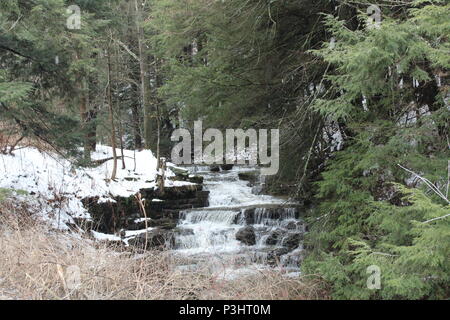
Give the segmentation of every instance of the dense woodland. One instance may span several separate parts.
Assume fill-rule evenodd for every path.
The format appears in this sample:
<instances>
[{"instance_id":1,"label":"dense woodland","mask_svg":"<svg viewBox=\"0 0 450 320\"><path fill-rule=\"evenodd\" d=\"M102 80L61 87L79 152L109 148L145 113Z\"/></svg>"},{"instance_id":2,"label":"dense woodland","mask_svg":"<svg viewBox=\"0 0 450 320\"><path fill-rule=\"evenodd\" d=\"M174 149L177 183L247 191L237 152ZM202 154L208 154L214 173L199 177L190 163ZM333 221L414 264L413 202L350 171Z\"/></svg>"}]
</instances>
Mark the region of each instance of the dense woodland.
<instances>
[{"instance_id":1,"label":"dense woodland","mask_svg":"<svg viewBox=\"0 0 450 320\"><path fill-rule=\"evenodd\" d=\"M170 157L172 131L180 127L191 129L195 120L200 119L210 128L279 128L281 135L280 172L268 180L268 192L287 195L304 203L309 229L306 239L309 254L302 266L303 273L318 275L323 278L334 298L400 299L440 299L450 297L450 207L449 203L450 167L450 72L450 3L446 0L161 0L9 0L0 2L0 106L1 136L0 153L11 153L25 141L33 139L82 166L92 166L91 154L97 143L134 150L151 149L157 157ZM380 290L366 290L367 268L376 264L382 271L383 284ZM74 3L80 7L81 28L70 28L76 10L67 10ZM380 9L378 20L368 8L374 5Z\"/></svg>"}]
</instances>

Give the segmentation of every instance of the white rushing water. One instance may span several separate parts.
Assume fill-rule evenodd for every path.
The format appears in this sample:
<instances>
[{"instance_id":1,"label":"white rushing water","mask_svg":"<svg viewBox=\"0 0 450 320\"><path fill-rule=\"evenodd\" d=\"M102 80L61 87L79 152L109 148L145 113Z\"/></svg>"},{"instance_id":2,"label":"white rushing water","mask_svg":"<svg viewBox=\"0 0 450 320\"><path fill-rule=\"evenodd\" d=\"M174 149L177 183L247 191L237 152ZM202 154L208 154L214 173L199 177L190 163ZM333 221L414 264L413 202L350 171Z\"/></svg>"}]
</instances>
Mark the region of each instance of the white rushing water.
<instances>
[{"instance_id":1,"label":"white rushing water","mask_svg":"<svg viewBox=\"0 0 450 320\"><path fill-rule=\"evenodd\" d=\"M194 172L204 177L204 185L206 190L210 191L209 201L211 205L207 208L187 210L181 213L179 227L180 233L176 238L176 252L182 256L207 261L218 266L220 270L227 270L227 276L241 274L256 268L278 267L294 272L300 270L298 266L302 255L302 244L291 245L300 241L300 236L304 231L304 226L296 217L298 210L284 199L267 195L260 195L254 194L248 182L240 180L238 174L242 171L248 171L248 168L237 168L232 170L213 173L206 170ZM236 239L236 235L240 229L250 226L254 228L255 244L249 245L244 244Z\"/></svg>"},{"instance_id":2,"label":"white rushing water","mask_svg":"<svg viewBox=\"0 0 450 320\"><path fill-rule=\"evenodd\" d=\"M203 172L198 174L204 175L206 190L210 191L210 207L223 207L230 206L228 207L270 204L281 204L287 201L284 199L278 198L267 195L257 195L252 193L252 188L247 185L248 181L239 180L238 174L240 170L238 169L233 169L235 170L216 173Z\"/></svg>"}]
</instances>

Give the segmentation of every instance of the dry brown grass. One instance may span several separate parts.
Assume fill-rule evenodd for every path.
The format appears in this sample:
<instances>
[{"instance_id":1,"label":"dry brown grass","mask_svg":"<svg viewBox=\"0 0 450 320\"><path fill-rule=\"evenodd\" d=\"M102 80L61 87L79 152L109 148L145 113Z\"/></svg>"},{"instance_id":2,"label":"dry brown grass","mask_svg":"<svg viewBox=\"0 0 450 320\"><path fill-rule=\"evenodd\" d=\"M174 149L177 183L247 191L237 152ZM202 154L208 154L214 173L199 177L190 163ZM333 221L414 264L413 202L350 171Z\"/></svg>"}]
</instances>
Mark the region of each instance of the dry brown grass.
<instances>
[{"instance_id":1,"label":"dry brown grass","mask_svg":"<svg viewBox=\"0 0 450 320\"><path fill-rule=\"evenodd\" d=\"M149 299L153 300L162 299L315 299L324 298L325 294L320 288L320 283L316 281L286 278L276 272L267 272L227 281L215 278L206 272L184 273L173 268L169 252L151 252L144 254L120 250L107 244L94 242L74 235L51 230L44 224L38 221L24 211L8 204L0 203L0 299Z\"/></svg>"}]
</instances>

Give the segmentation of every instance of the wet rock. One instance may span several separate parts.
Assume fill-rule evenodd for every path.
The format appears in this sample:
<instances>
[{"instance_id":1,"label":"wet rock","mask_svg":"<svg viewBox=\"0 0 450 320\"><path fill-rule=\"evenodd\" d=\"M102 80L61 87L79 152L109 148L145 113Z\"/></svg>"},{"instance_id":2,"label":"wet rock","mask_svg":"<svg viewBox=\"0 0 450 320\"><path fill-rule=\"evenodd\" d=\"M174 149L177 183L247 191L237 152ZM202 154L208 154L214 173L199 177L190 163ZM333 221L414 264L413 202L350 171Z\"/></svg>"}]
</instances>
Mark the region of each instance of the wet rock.
<instances>
[{"instance_id":1,"label":"wet rock","mask_svg":"<svg viewBox=\"0 0 450 320\"><path fill-rule=\"evenodd\" d=\"M223 171L228 171L232 170L234 165L232 164L224 164L220 166Z\"/></svg>"},{"instance_id":2,"label":"wet rock","mask_svg":"<svg viewBox=\"0 0 450 320\"><path fill-rule=\"evenodd\" d=\"M302 222L298 221L290 221L286 224L285 228L289 230L293 230L304 231L305 226L304 225Z\"/></svg>"},{"instance_id":3,"label":"wet rock","mask_svg":"<svg viewBox=\"0 0 450 320\"><path fill-rule=\"evenodd\" d=\"M276 230L272 231L271 231L267 239L266 240L266 244L269 245L276 245L282 238L285 232L283 230L279 229Z\"/></svg>"},{"instance_id":4,"label":"wet rock","mask_svg":"<svg viewBox=\"0 0 450 320\"><path fill-rule=\"evenodd\" d=\"M295 268L299 266L304 259L306 255L306 251L300 248L298 248L287 254L283 256L284 261L283 261L285 266L288 267L293 267Z\"/></svg>"},{"instance_id":5,"label":"wet rock","mask_svg":"<svg viewBox=\"0 0 450 320\"><path fill-rule=\"evenodd\" d=\"M285 229L292 230L296 230L297 228L297 223L294 221L290 221L285 227L287 228Z\"/></svg>"},{"instance_id":6,"label":"wet rock","mask_svg":"<svg viewBox=\"0 0 450 320\"><path fill-rule=\"evenodd\" d=\"M177 221L173 219L170 219L164 218L162 219L157 219L149 221L148 226L151 227L157 227L164 230L171 230L177 227Z\"/></svg>"},{"instance_id":7,"label":"wet rock","mask_svg":"<svg viewBox=\"0 0 450 320\"><path fill-rule=\"evenodd\" d=\"M147 249L159 249L172 248L175 244L175 240L173 232L166 230L156 229L146 232L148 233L143 233L128 241L129 245L135 246L141 248L147 247Z\"/></svg>"},{"instance_id":8,"label":"wet rock","mask_svg":"<svg viewBox=\"0 0 450 320\"><path fill-rule=\"evenodd\" d=\"M145 208L148 218L155 220L163 218L169 218L178 219L178 214L180 210L202 207L208 206L208 200L209 192L202 190L204 186L197 184L192 185L176 186L166 188L164 194L152 188L147 188L139 190L143 199L148 199L145 203ZM121 229L132 230L144 229L143 224L135 225L134 220L142 217L141 210L139 205L134 196L126 197L113 197L114 202L99 202L99 197L90 197L82 199L83 205L90 212L95 230L104 233L114 233ZM166 230L174 227L172 223L169 227L164 221ZM150 201L153 199L159 199L163 201Z\"/></svg>"},{"instance_id":9,"label":"wet rock","mask_svg":"<svg viewBox=\"0 0 450 320\"><path fill-rule=\"evenodd\" d=\"M176 175L176 176L169 177L168 179L172 181L187 181L188 177L180 176Z\"/></svg>"},{"instance_id":10,"label":"wet rock","mask_svg":"<svg viewBox=\"0 0 450 320\"><path fill-rule=\"evenodd\" d=\"M300 246L301 242L303 239L303 234L301 233L292 233L283 238L281 245L291 250L298 248Z\"/></svg>"},{"instance_id":11,"label":"wet rock","mask_svg":"<svg viewBox=\"0 0 450 320\"><path fill-rule=\"evenodd\" d=\"M174 231L175 234L181 236L187 236L194 235L194 233L193 229L185 228L176 228Z\"/></svg>"},{"instance_id":12,"label":"wet rock","mask_svg":"<svg viewBox=\"0 0 450 320\"><path fill-rule=\"evenodd\" d=\"M220 172L220 166L210 166L210 171L213 172Z\"/></svg>"},{"instance_id":13,"label":"wet rock","mask_svg":"<svg viewBox=\"0 0 450 320\"><path fill-rule=\"evenodd\" d=\"M255 208L250 208L248 209L243 209L241 214L243 215L243 219L244 218L247 225L251 225L254 224L255 218L254 220Z\"/></svg>"},{"instance_id":14,"label":"wet rock","mask_svg":"<svg viewBox=\"0 0 450 320\"><path fill-rule=\"evenodd\" d=\"M202 176L192 175L188 177L187 181L193 183L199 184L203 184L204 178Z\"/></svg>"},{"instance_id":15,"label":"wet rock","mask_svg":"<svg viewBox=\"0 0 450 320\"><path fill-rule=\"evenodd\" d=\"M254 257L254 261L261 264L265 264L269 265L274 266L279 264L281 260L281 256L285 255L290 251L286 248L280 247L276 248L267 248L260 250L262 251L255 252Z\"/></svg>"},{"instance_id":16,"label":"wet rock","mask_svg":"<svg viewBox=\"0 0 450 320\"><path fill-rule=\"evenodd\" d=\"M268 252L267 259L267 263L271 264L272 265L277 265L280 261L282 256L288 253L290 251L286 248L274 248L276 249L272 249Z\"/></svg>"},{"instance_id":17,"label":"wet rock","mask_svg":"<svg viewBox=\"0 0 450 320\"><path fill-rule=\"evenodd\" d=\"M256 238L255 231L253 227L249 226L250 227L245 227L239 230L236 234L236 239L241 242L247 245L251 246L256 244Z\"/></svg>"},{"instance_id":18,"label":"wet rock","mask_svg":"<svg viewBox=\"0 0 450 320\"><path fill-rule=\"evenodd\" d=\"M256 171L246 171L244 172L239 172L238 175L239 179L244 181L248 181L249 182L249 186L255 186L257 183L259 179L259 173Z\"/></svg>"},{"instance_id":19,"label":"wet rock","mask_svg":"<svg viewBox=\"0 0 450 320\"><path fill-rule=\"evenodd\" d=\"M259 185L252 187L251 192L252 194L259 195L263 194L264 190L264 185L260 184L262 185Z\"/></svg>"}]
</instances>

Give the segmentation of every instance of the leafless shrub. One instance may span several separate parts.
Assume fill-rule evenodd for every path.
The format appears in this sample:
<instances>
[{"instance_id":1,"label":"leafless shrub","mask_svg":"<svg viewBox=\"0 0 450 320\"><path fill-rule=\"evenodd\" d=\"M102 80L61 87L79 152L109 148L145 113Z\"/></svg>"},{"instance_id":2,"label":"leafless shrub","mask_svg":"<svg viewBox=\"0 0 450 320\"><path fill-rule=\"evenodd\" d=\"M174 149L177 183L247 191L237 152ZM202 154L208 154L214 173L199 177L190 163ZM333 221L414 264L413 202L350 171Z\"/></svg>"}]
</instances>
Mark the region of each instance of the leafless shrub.
<instances>
[{"instance_id":1,"label":"leafless shrub","mask_svg":"<svg viewBox=\"0 0 450 320\"><path fill-rule=\"evenodd\" d=\"M22 132L18 126L14 125L4 122L0 121L0 153L7 154L13 154L14 151L20 148L29 147L34 147L41 151L48 151L53 150L51 146L39 139L27 136Z\"/></svg>"}]
</instances>

